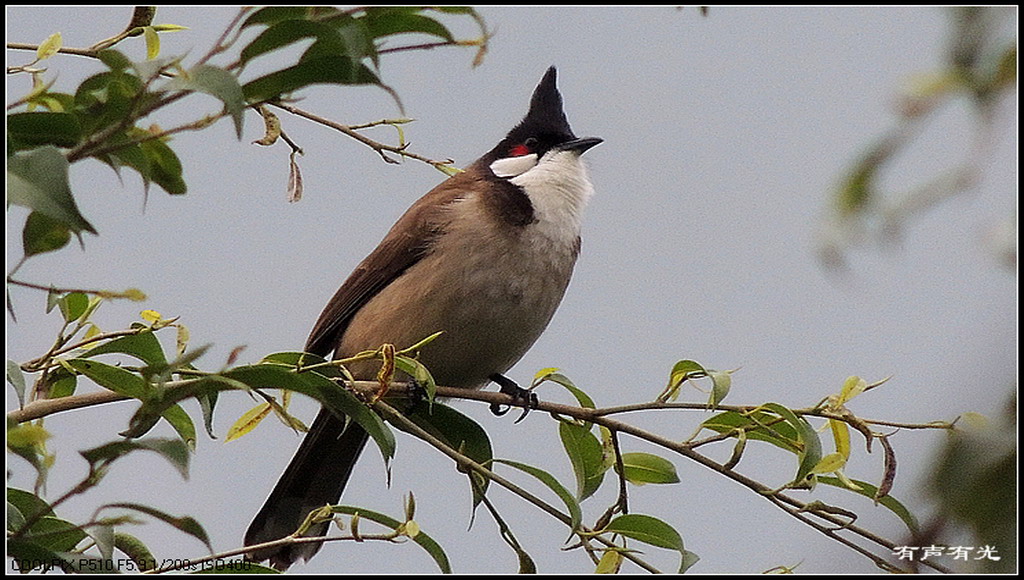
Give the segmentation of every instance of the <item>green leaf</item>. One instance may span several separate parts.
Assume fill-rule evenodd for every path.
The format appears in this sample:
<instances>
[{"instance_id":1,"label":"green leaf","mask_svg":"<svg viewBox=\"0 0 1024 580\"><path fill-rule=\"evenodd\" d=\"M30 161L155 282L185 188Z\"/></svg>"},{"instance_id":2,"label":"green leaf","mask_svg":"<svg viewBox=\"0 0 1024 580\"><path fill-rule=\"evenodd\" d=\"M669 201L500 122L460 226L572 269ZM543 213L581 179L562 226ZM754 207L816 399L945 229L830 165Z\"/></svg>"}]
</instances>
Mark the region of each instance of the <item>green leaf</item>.
<instances>
[{"instance_id":1,"label":"green leaf","mask_svg":"<svg viewBox=\"0 0 1024 580\"><path fill-rule=\"evenodd\" d=\"M316 399L334 412L351 418L367 431L377 444L385 461L389 461L394 455L396 443L392 431L386 427L380 417L354 395L325 376L313 371L295 373L277 364L260 364L235 368L223 374L225 377L245 384L253 388L283 388L296 391Z\"/></svg>"},{"instance_id":2,"label":"green leaf","mask_svg":"<svg viewBox=\"0 0 1024 580\"><path fill-rule=\"evenodd\" d=\"M595 574L617 574L623 560L623 556L621 550L611 549L606 549L597 564L594 571Z\"/></svg>"},{"instance_id":3,"label":"green leaf","mask_svg":"<svg viewBox=\"0 0 1024 580\"><path fill-rule=\"evenodd\" d=\"M686 572L701 559L697 554L684 549L681 554L681 559L680 566L677 572L678 574L682 574Z\"/></svg>"},{"instance_id":4,"label":"green leaf","mask_svg":"<svg viewBox=\"0 0 1024 580\"><path fill-rule=\"evenodd\" d=\"M568 455L577 481L577 496L581 502L594 493L599 487L602 482L606 468L604 464L603 451L601 444L597 438L585 427L567 422L562 420L559 424L559 432L563 447Z\"/></svg>"},{"instance_id":5,"label":"green leaf","mask_svg":"<svg viewBox=\"0 0 1024 580\"><path fill-rule=\"evenodd\" d=\"M24 375L18 363L12 360L7 359L6 380L14 389L19 402L19 407L24 406L24 399L26 388L26 383Z\"/></svg>"},{"instance_id":6,"label":"green leaf","mask_svg":"<svg viewBox=\"0 0 1024 580\"><path fill-rule=\"evenodd\" d=\"M562 500L570 514L570 527L572 531L577 530L582 520L582 511L579 504L571 493L555 478L549 473L533 466L510 460L500 459L493 459L494 463L499 463L511 466L535 477L550 489Z\"/></svg>"},{"instance_id":7,"label":"green leaf","mask_svg":"<svg viewBox=\"0 0 1024 580\"><path fill-rule=\"evenodd\" d=\"M624 471L624 477L629 481L636 484L643 484L648 483L663 484L678 483L680 480L673 463L659 456L646 453L632 452L622 454L622 460Z\"/></svg>"},{"instance_id":8,"label":"green leaf","mask_svg":"<svg viewBox=\"0 0 1024 580\"><path fill-rule=\"evenodd\" d=\"M251 42L242 49L240 57L240 62L243 66L253 59L259 56L303 40L314 38L314 45L319 44L318 50L322 54L329 55L348 56L345 43L334 27L323 23L306 20L285 20L271 25Z\"/></svg>"},{"instance_id":9,"label":"green leaf","mask_svg":"<svg viewBox=\"0 0 1024 580\"><path fill-rule=\"evenodd\" d=\"M51 218L37 211L33 211L29 216L22 232L23 250L26 257L32 256L60 249L67 245L71 238L71 234L66 225Z\"/></svg>"},{"instance_id":10,"label":"green leaf","mask_svg":"<svg viewBox=\"0 0 1024 580\"><path fill-rule=\"evenodd\" d=\"M245 105L245 101L242 89L235 75L221 68L204 64L193 68L186 74L180 75L169 83L168 90L185 90L196 91L208 94L222 101L227 111L231 115L235 128L237 137L241 139L242 135Z\"/></svg>"},{"instance_id":11,"label":"green leaf","mask_svg":"<svg viewBox=\"0 0 1024 580\"><path fill-rule=\"evenodd\" d=\"M247 18L241 27L243 29L250 26L257 25L270 25L278 23L285 20L300 20L308 18L315 8L299 6L272 6L257 10Z\"/></svg>"},{"instance_id":12,"label":"green leaf","mask_svg":"<svg viewBox=\"0 0 1024 580\"><path fill-rule=\"evenodd\" d=\"M68 163L64 156L53 146L45 146L31 151L17 153L8 158L7 179L7 188L8 202L37 211L58 222L63 224L76 234L85 231L95 234L96 230L79 212L71 192L68 179Z\"/></svg>"},{"instance_id":13,"label":"green leaf","mask_svg":"<svg viewBox=\"0 0 1024 580\"><path fill-rule=\"evenodd\" d=\"M177 433L190 450L194 450L196 443L196 431L194 423L188 413L178 405L172 405L166 409L158 416L153 416L152 423L155 424L161 418L165 419ZM130 425L129 435L124 436L139 437L149 430L147 429L135 429L134 426Z\"/></svg>"},{"instance_id":14,"label":"green leaf","mask_svg":"<svg viewBox=\"0 0 1024 580\"><path fill-rule=\"evenodd\" d=\"M137 78L149 82L158 78L166 70L179 67L184 55L179 56L168 56L137 61L132 62L131 68ZM145 87L140 84L140 89Z\"/></svg>"},{"instance_id":15,"label":"green leaf","mask_svg":"<svg viewBox=\"0 0 1024 580\"><path fill-rule=\"evenodd\" d=\"M31 492L17 488L8 487L6 500L9 508L14 508L21 515L23 520L26 520L40 514L51 516L55 515L48 502L47 502L37 495ZM13 531L17 528L10 528L10 520L8 523L8 531Z\"/></svg>"},{"instance_id":16,"label":"green leaf","mask_svg":"<svg viewBox=\"0 0 1024 580\"><path fill-rule=\"evenodd\" d=\"M86 376L101 386L124 396L144 400L153 395L153 389L143 378L138 375L123 369L103 363L83 358L76 358L67 361L71 368Z\"/></svg>"},{"instance_id":17,"label":"green leaf","mask_svg":"<svg viewBox=\"0 0 1024 580\"><path fill-rule=\"evenodd\" d=\"M36 483L36 488L41 488L45 483L52 456L47 455L44 444L50 435L39 423L29 422L18 424L8 418L6 433L6 441L8 451L26 460L37 472Z\"/></svg>"},{"instance_id":18,"label":"green leaf","mask_svg":"<svg viewBox=\"0 0 1024 580\"><path fill-rule=\"evenodd\" d=\"M121 123L136 110L148 102L147 98L139 94L144 88L141 79L126 71L100 73L88 78L78 86L74 99L74 112L83 128L83 133L90 134Z\"/></svg>"},{"instance_id":19,"label":"green leaf","mask_svg":"<svg viewBox=\"0 0 1024 580\"><path fill-rule=\"evenodd\" d=\"M852 491L875 501L893 512L907 527L911 534L915 536L919 533L920 529L917 519L910 510L899 501L891 496L887 496L876 500L877 486L868 482L857 480L851 480L861 489L851 489L837 477L829 476L818 476L817 482Z\"/></svg>"},{"instance_id":20,"label":"green leaf","mask_svg":"<svg viewBox=\"0 0 1024 580\"><path fill-rule=\"evenodd\" d=\"M255 103L270 100L314 84L366 85L371 84L382 86L377 76L366 66L350 59L333 56L322 56L305 60L294 66L265 75L244 85L243 90L248 102Z\"/></svg>"},{"instance_id":21,"label":"green leaf","mask_svg":"<svg viewBox=\"0 0 1024 580\"><path fill-rule=\"evenodd\" d=\"M141 572L154 569L157 561L156 558L145 544L140 540L134 536L123 532L116 532L114 535L114 546L121 552L130 558L136 567Z\"/></svg>"},{"instance_id":22,"label":"green leaf","mask_svg":"<svg viewBox=\"0 0 1024 580\"><path fill-rule=\"evenodd\" d=\"M679 534L672 526L657 518L641 514L626 514L614 518L602 531L608 533L615 533L652 545L663 548L681 551L684 549L683 540Z\"/></svg>"},{"instance_id":23,"label":"green leaf","mask_svg":"<svg viewBox=\"0 0 1024 580\"><path fill-rule=\"evenodd\" d=\"M101 51L97 54L97 58L113 72L120 72L128 69L131 65L131 60L119 51L112 49L106 49Z\"/></svg>"},{"instance_id":24,"label":"green leaf","mask_svg":"<svg viewBox=\"0 0 1024 580\"><path fill-rule=\"evenodd\" d=\"M108 561L113 557L114 543L114 526L106 523L102 523L89 527L86 531L100 553L100 559Z\"/></svg>"},{"instance_id":25,"label":"green leaf","mask_svg":"<svg viewBox=\"0 0 1024 580\"><path fill-rule=\"evenodd\" d=\"M108 140L109 144L118 148L112 152L95 156L95 158L108 165L121 177L120 168L128 167L138 172L143 181L145 191L148 192L151 181L151 175L150 162L143 153L139 143L129 143L129 139L145 137L146 133L143 129L131 128L124 132L113 135Z\"/></svg>"},{"instance_id":26,"label":"green leaf","mask_svg":"<svg viewBox=\"0 0 1024 580\"><path fill-rule=\"evenodd\" d=\"M404 523L389 516L359 507L342 505L332 506L332 512L350 515L357 515L362 520L369 520L387 527L395 531ZM424 532L421 531L411 539L428 553L435 562L441 573L453 573L448 558L439 544Z\"/></svg>"},{"instance_id":27,"label":"green leaf","mask_svg":"<svg viewBox=\"0 0 1024 580\"><path fill-rule=\"evenodd\" d=\"M17 538L12 538L6 542L6 555L10 562L12 571L16 570L23 574L36 569L43 571L50 572L58 568L62 569L66 566L70 568L70 560L82 557L53 551L45 548L31 539Z\"/></svg>"},{"instance_id":28,"label":"green leaf","mask_svg":"<svg viewBox=\"0 0 1024 580\"><path fill-rule=\"evenodd\" d=\"M58 301L57 304L64 318L65 322L70 323L79 319L85 312L89 305L89 299L87 295L81 292L70 292L61 297Z\"/></svg>"},{"instance_id":29,"label":"green leaf","mask_svg":"<svg viewBox=\"0 0 1024 580\"><path fill-rule=\"evenodd\" d=\"M82 128L77 117L69 112L26 112L7 115L7 125L8 139L13 141L19 148L36 147L44 145L53 145L57 147L70 148L78 144L82 137Z\"/></svg>"},{"instance_id":30,"label":"green leaf","mask_svg":"<svg viewBox=\"0 0 1024 580\"><path fill-rule=\"evenodd\" d=\"M171 148L159 139L152 139L139 144L140 150L149 162L150 172L150 178L170 194L177 195L186 193L187 185L182 177L182 166L180 160Z\"/></svg>"},{"instance_id":31,"label":"green leaf","mask_svg":"<svg viewBox=\"0 0 1024 580\"><path fill-rule=\"evenodd\" d=\"M693 375L702 376L706 375L707 371L701 364L696 361L688 359L677 361L673 367L670 373L669 385L674 387L679 385L685 380Z\"/></svg>"},{"instance_id":32,"label":"green leaf","mask_svg":"<svg viewBox=\"0 0 1024 580\"><path fill-rule=\"evenodd\" d=\"M685 359L675 363L671 371L669 380L665 388L657 399L661 401L674 400L679 396L679 386L686 380L694 377L699 378L707 375L707 370L699 363L693 360Z\"/></svg>"},{"instance_id":33,"label":"green leaf","mask_svg":"<svg viewBox=\"0 0 1024 580\"><path fill-rule=\"evenodd\" d=\"M418 13L423 8L395 7L377 7L366 9L366 24L370 35L375 39L391 35L407 33L420 33L435 36L449 42L454 42L454 38L448 29L436 20Z\"/></svg>"},{"instance_id":34,"label":"green leaf","mask_svg":"<svg viewBox=\"0 0 1024 580\"><path fill-rule=\"evenodd\" d=\"M566 376L558 372L556 368L547 368L540 371L535 375L531 386L535 386L547 381L555 383L561 386L570 392L574 396L581 407L594 409L595 405L591 397L582 390L575 386L573 382Z\"/></svg>"},{"instance_id":35,"label":"green leaf","mask_svg":"<svg viewBox=\"0 0 1024 580\"><path fill-rule=\"evenodd\" d=\"M141 450L154 452L163 457L177 469L184 479L188 479L188 472L190 453L186 445L178 439L150 438L151 439L122 440L111 442L79 453L89 462L93 469L98 471L107 467L116 460L132 452Z\"/></svg>"},{"instance_id":36,"label":"green leaf","mask_svg":"<svg viewBox=\"0 0 1024 580\"><path fill-rule=\"evenodd\" d=\"M734 411L727 411L718 414L704 421L701 426L719 433L732 433L734 438L740 429L745 431L747 438L767 442L787 451L795 453L799 453L802 448L797 431L788 423L775 414L762 411L751 413L742 413Z\"/></svg>"},{"instance_id":37,"label":"green leaf","mask_svg":"<svg viewBox=\"0 0 1024 580\"><path fill-rule=\"evenodd\" d=\"M74 96L66 93L52 92L48 90L43 90L38 92L34 92L27 97L27 103L43 107L51 112L60 113L65 113L73 110L74 106ZM10 147L15 144L9 142L8 146ZM78 122L77 115L76 122Z\"/></svg>"},{"instance_id":38,"label":"green leaf","mask_svg":"<svg viewBox=\"0 0 1024 580\"><path fill-rule=\"evenodd\" d=\"M79 526L66 520L50 516L44 516L35 522L28 533L23 535L23 539L32 541L41 547L54 552L67 552L73 550L87 535Z\"/></svg>"},{"instance_id":39,"label":"green leaf","mask_svg":"<svg viewBox=\"0 0 1024 580\"><path fill-rule=\"evenodd\" d=\"M440 403L429 405L416 405L406 416L418 426L481 465L488 465L493 459L492 446L486 431L477 422L453 408Z\"/></svg>"},{"instance_id":40,"label":"green leaf","mask_svg":"<svg viewBox=\"0 0 1024 580\"><path fill-rule=\"evenodd\" d=\"M683 573L700 559L697 555L685 549L682 538L678 532L670 525L660 519L641 514L626 514L614 518L601 533L615 533L645 543L659 547L679 551L681 558L678 573Z\"/></svg>"},{"instance_id":41,"label":"green leaf","mask_svg":"<svg viewBox=\"0 0 1024 580\"><path fill-rule=\"evenodd\" d=\"M163 417L189 446L194 446L196 439L195 427L187 413L173 401L163 401L163 392L155 389L140 376L118 367L84 358L77 358L67 361L72 368L104 387L125 396L140 399L143 403L133 416L126 431L122 432L122 436L134 438L139 437L148 432Z\"/></svg>"},{"instance_id":42,"label":"green leaf","mask_svg":"<svg viewBox=\"0 0 1024 580\"><path fill-rule=\"evenodd\" d=\"M118 353L130 355L151 366L160 366L168 364L162 347L154 332L147 330L136 334L120 337L100 345L83 354L82 358L92 357L103 354Z\"/></svg>"},{"instance_id":43,"label":"green leaf","mask_svg":"<svg viewBox=\"0 0 1024 580\"><path fill-rule=\"evenodd\" d=\"M157 32L174 32L178 31L189 30L189 27L173 24L156 24L151 27Z\"/></svg>"},{"instance_id":44,"label":"green leaf","mask_svg":"<svg viewBox=\"0 0 1024 580\"><path fill-rule=\"evenodd\" d=\"M708 375L712 381L712 390L708 404L710 408L715 408L722 402L729 392L731 385L731 374L727 372L708 370Z\"/></svg>"},{"instance_id":45,"label":"green leaf","mask_svg":"<svg viewBox=\"0 0 1024 580\"><path fill-rule=\"evenodd\" d=\"M394 360L396 368L410 377L426 391L427 399L430 403L434 401L436 390L436 383L433 378L428 369L417 359L400 355L396 355Z\"/></svg>"},{"instance_id":46,"label":"green leaf","mask_svg":"<svg viewBox=\"0 0 1024 580\"><path fill-rule=\"evenodd\" d=\"M112 508L128 509L144 513L168 524L183 532L200 540L212 552L213 548L209 538L202 526L193 517L178 517L145 505L133 503L114 503L104 505L99 509Z\"/></svg>"},{"instance_id":47,"label":"green leaf","mask_svg":"<svg viewBox=\"0 0 1024 580\"><path fill-rule=\"evenodd\" d=\"M49 398L59 398L73 395L77 386L77 376L63 367L53 371L49 375L48 380Z\"/></svg>"},{"instance_id":48,"label":"green leaf","mask_svg":"<svg viewBox=\"0 0 1024 580\"><path fill-rule=\"evenodd\" d=\"M792 483L796 485L802 484L812 476L812 470L820 461L822 457L822 449L820 439L816 430L803 418L799 417L788 408L780 404L774 403L766 403L761 407L776 413L787 421L796 431L803 448L798 454L799 464L797 473Z\"/></svg>"}]
</instances>

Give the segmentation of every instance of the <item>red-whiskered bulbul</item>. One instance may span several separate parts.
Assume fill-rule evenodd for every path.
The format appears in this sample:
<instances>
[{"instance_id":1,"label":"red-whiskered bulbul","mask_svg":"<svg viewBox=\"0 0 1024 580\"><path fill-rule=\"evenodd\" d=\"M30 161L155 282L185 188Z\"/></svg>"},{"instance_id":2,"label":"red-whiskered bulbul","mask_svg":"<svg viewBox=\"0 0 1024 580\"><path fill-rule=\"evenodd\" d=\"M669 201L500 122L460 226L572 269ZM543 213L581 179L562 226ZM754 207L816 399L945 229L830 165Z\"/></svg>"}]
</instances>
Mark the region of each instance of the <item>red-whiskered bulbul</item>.
<instances>
[{"instance_id":1,"label":"red-whiskered bulbul","mask_svg":"<svg viewBox=\"0 0 1024 580\"><path fill-rule=\"evenodd\" d=\"M478 389L493 380L503 387L515 384L502 375L523 356L547 326L566 290L580 247L580 216L593 189L580 155L602 141L598 138L576 138L566 118L556 83L556 70L550 67L535 89L527 115L490 151L416 201L394 225L374 251L359 264L325 307L306 342L306 352L343 358L390 343L403 349L440 330L445 332L421 350L419 357L439 385ZM368 436L364 429L324 408L320 411L300 447L246 533L246 546L281 538L295 532L310 511L338 501ZM250 560L268 560L282 570L301 558L308 561L322 544L305 544L250 554ZM348 367L355 379L374 380L380 362L369 361ZM325 523L309 532L320 536L328 529Z\"/></svg>"}]
</instances>

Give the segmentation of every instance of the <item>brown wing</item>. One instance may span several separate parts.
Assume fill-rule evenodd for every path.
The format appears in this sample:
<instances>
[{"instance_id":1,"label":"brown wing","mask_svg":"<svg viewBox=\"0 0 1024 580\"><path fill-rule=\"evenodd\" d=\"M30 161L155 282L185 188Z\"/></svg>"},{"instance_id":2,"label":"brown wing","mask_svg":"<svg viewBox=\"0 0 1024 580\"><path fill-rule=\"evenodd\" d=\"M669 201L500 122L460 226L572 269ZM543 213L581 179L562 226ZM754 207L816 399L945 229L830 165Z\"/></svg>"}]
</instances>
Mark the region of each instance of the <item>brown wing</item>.
<instances>
[{"instance_id":1,"label":"brown wing","mask_svg":"<svg viewBox=\"0 0 1024 580\"><path fill-rule=\"evenodd\" d=\"M360 263L338 290L325 307L308 337L305 350L326 357L334 350L352 318L370 299L428 253L435 238L444 228L447 217L446 206L462 196L473 179L467 171L453 177L440 184L411 206L395 224L374 251Z\"/></svg>"}]
</instances>

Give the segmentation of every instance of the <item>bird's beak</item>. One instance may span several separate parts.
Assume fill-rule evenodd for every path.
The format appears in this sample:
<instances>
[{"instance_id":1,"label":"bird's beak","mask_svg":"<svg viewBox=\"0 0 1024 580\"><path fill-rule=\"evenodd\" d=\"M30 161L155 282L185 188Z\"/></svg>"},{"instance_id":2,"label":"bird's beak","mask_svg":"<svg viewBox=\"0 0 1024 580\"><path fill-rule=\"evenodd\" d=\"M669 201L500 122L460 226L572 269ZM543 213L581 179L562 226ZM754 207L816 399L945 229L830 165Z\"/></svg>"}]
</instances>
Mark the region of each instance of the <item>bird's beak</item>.
<instances>
[{"instance_id":1,"label":"bird's beak","mask_svg":"<svg viewBox=\"0 0 1024 580\"><path fill-rule=\"evenodd\" d=\"M555 149L566 151L574 151L580 154L601 143L603 139L595 137L584 137L575 139L556 145Z\"/></svg>"}]
</instances>

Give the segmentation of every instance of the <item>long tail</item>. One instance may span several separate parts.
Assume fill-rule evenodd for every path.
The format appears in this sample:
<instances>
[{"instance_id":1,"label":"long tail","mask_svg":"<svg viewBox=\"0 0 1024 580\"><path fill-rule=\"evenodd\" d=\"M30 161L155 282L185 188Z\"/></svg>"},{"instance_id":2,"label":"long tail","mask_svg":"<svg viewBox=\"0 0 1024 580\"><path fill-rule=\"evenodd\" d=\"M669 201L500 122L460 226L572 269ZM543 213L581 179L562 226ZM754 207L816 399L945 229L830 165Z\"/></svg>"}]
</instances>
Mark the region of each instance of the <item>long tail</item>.
<instances>
[{"instance_id":1,"label":"long tail","mask_svg":"<svg viewBox=\"0 0 1024 580\"><path fill-rule=\"evenodd\" d=\"M251 523L245 535L245 545L252 545L278 539L294 533L312 510L325 505L337 503L368 438L368 433L353 421L345 422L326 409L322 408L296 453L263 506ZM284 570L299 559L308 560L322 547L320 542L260 551L251 554L246 558L257 562L269 559L274 567ZM308 535L324 535L328 526L324 524L309 530Z\"/></svg>"}]
</instances>

